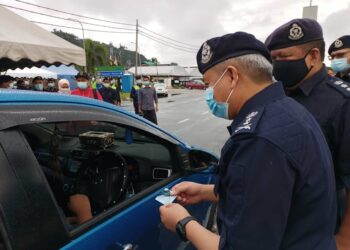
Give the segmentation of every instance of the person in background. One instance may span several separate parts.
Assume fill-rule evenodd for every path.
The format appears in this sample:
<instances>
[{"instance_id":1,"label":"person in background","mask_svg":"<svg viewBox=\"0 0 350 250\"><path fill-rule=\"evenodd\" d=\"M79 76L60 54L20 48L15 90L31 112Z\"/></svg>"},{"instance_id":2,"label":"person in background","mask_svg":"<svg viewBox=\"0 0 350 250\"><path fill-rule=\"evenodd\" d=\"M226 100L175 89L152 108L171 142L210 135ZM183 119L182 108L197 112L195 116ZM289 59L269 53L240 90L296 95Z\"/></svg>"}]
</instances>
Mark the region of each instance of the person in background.
<instances>
[{"instance_id":1,"label":"person in background","mask_svg":"<svg viewBox=\"0 0 350 250\"><path fill-rule=\"evenodd\" d=\"M43 91L44 89L44 85L43 81L44 82L42 77L38 76L34 78L32 82L33 86L33 90L38 91Z\"/></svg>"},{"instance_id":2,"label":"person in background","mask_svg":"<svg viewBox=\"0 0 350 250\"><path fill-rule=\"evenodd\" d=\"M47 92L57 92L58 90L56 84L55 79L51 78L49 80L48 78L47 88Z\"/></svg>"},{"instance_id":3,"label":"person in background","mask_svg":"<svg viewBox=\"0 0 350 250\"><path fill-rule=\"evenodd\" d=\"M71 93L72 95L76 95L84 97L91 98L103 101L102 97L98 91L90 86L89 77L87 73L78 73L75 78L76 78L77 86Z\"/></svg>"},{"instance_id":4,"label":"person in background","mask_svg":"<svg viewBox=\"0 0 350 250\"><path fill-rule=\"evenodd\" d=\"M120 106L120 96L119 96L117 91L111 88L111 84L110 79L106 77L106 78L103 79L103 87L99 90L98 90L102 97L104 101L115 105Z\"/></svg>"},{"instance_id":5,"label":"person in background","mask_svg":"<svg viewBox=\"0 0 350 250\"><path fill-rule=\"evenodd\" d=\"M139 113L141 113L145 119L149 120L155 124L157 124L157 119L156 112L158 112L158 100L157 95L155 89L151 87L150 79L147 75L143 77L143 82L144 88L140 89L139 92L138 97Z\"/></svg>"},{"instance_id":6,"label":"person in background","mask_svg":"<svg viewBox=\"0 0 350 250\"><path fill-rule=\"evenodd\" d=\"M62 94L66 94L70 95L71 94L70 85L69 81L66 79L62 79L58 81L58 93Z\"/></svg>"},{"instance_id":7,"label":"person in background","mask_svg":"<svg viewBox=\"0 0 350 250\"><path fill-rule=\"evenodd\" d=\"M350 84L338 78L329 76L326 68L323 62L325 55L325 43L321 26L316 20L304 18L305 19L294 19L282 25L270 34L265 43L270 51L272 55L274 78L283 82L287 94L292 98L301 104L313 115L320 125L332 154L337 190L338 206L336 234L337 246L339 250L350 250L350 155L349 151L350 145ZM341 50L331 53L335 57ZM342 52L345 57L347 49Z\"/></svg>"},{"instance_id":8,"label":"person in background","mask_svg":"<svg viewBox=\"0 0 350 250\"><path fill-rule=\"evenodd\" d=\"M327 67L327 74L330 76L334 77L336 75L333 70L332 67Z\"/></svg>"},{"instance_id":9,"label":"person in background","mask_svg":"<svg viewBox=\"0 0 350 250\"><path fill-rule=\"evenodd\" d=\"M18 79L17 82L17 89L22 90L32 90L31 86L30 85L29 81L26 82L22 79ZM29 84L26 84L27 83Z\"/></svg>"},{"instance_id":10,"label":"person in background","mask_svg":"<svg viewBox=\"0 0 350 250\"><path fill-rule=\"evenodd\" d=\"M347 82L350 82L350 35L346 35L339 38L333 42L329 48L328 52L329 54L329 58L331 61L331 66L336 74L336 76Z\"/></svg>"},{"instance_id":11,"label":"person in background","mask_svg":"<svg viewBox=\"0 0 350 250\"><path fill-rule=\"evenodd\" d=\"M121 88L120 79L118 78L114 79L110 78L111 82L111 88L115 90L116 91L118 96L119 96L120 101L119 105L121 105Z\"/></svg>"},{"instance_id":12,"label":"person in background","mask_svg":"<svg viewBox=\"0 0 350 250\"><path fill-rule=\"evenodd\" d=\"M0 88L5 89L12 89L13 87L13 82L14 78L10 77L12 76L4 75L0 75Z\"/></svg>"},{"instance_id":13,"label":"person in background","mask_svg":"<svg viewBox=\"0 0 350 250\"><path fill-rule=\"evenodd\" d=\"M142 81L141 79L137 79L136 81L136 85L133 86L131 90L130 97L131 98L133 99L133 103L135 112L135 114L140 114L139 112L138 95L140 90L142 86Z\"/></svg>"}]
</instances>

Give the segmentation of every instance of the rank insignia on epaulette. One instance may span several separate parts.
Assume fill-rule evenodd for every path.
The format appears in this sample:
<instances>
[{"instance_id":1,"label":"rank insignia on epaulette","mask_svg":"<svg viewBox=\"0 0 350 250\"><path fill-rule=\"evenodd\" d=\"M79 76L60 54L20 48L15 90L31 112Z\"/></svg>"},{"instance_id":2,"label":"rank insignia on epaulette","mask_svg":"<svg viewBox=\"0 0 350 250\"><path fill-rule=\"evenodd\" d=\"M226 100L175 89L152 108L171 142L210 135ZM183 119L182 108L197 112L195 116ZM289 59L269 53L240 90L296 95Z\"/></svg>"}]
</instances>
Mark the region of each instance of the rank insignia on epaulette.
<instances>
[{"instance_id":1,"label":"rank insignia on epaulette","mask_svg":"<svg viewBox=\"0 0 350 250\"><path fill-rule=\"evenodd\" d=\"M235 134L236 133L242 130L251 130L252 126L252 119L259 114L256 110L255 112L251 112L251 113L247 115L244 121L241 126L237 127L237 129L235 130Z\"/></svg>"},{"instance_id":2,"label":"rank insignia on epaulette","mask_svg":"<svg viewBox=\"0 0 350 250\"><path fill-rule=\"evenodd\" d=\"M350 97L350 84L344 81L340 80L336 80L332 79L332 80L328 82L328 84L337 90L345 96L348 97Z\"/></svg>"}]
</instances>

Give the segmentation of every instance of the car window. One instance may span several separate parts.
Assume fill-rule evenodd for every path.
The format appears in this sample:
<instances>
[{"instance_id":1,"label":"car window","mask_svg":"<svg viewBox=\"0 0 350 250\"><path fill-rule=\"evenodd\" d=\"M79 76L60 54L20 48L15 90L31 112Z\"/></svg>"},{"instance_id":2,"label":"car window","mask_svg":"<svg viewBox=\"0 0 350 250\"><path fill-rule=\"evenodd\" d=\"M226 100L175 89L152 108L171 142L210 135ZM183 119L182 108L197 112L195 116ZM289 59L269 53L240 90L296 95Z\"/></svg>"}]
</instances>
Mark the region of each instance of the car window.
<instances>
[{"instance_id":1,"label":"car window","mask_svg":"<svg viewBox=\"0 0 350 250\"><path fill-rule=\"evenodd\" d=\"M119 205L142 191L169 177L175 173L171 151L173 145L148 133L123 125L97 121L76 121L72 122L47 123L23 125L20 128L28 142L42 169L47 179L68 229L73 229L79 225L112 208ZM80 211L87 211L91 213L87 219L80 219Z\"/></svg>"}]
</instances>

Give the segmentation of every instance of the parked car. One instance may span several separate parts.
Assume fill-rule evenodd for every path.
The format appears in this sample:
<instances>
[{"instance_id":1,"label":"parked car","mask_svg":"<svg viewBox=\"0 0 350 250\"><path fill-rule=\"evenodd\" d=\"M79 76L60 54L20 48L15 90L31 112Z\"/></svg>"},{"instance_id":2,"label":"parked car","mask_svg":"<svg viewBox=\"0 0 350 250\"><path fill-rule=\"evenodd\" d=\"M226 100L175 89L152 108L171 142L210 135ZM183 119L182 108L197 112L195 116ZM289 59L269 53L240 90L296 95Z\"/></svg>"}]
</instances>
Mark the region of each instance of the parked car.
<instances>
[{"instance_id":1,"label":"parked car","mask_svg":"<svg viewBox=\"0 0 350 250\"><path fill-rule=\"evenodd\" d=\"M189 89L201 89L205 90L207 87L204 83L203 81L199 80L192 80L194 81L190 81L185 83L185 87Z\"/></svg>"},{"instance_id":2,"label":"parked car","mask_svg":"<svg viewBox=\"0 0 350 250\"><path fill-rule=\"evenodd\" d=\"M157 95L166 96L168 96L168 91L167 87L165 83L155 82L154 85L154 87L156 91Z\"/></svg>"},{"instance_id":3,"label":"parked car","mask_svg":"<svg viewBox=\"0 0 350 250\"><path fill-rule=\"evenodd\" d=\"M170 133L140 117L108 103L82 97L56 94L20 91L0 90L0 225L0 249L114 249L193 249L189 243L182 242L176 235L166 230L160 221L159 214L160 203L154 198L181 181L193 181L206 184L214 182L213 172L218 159L211 153L190 146ZM74 194L85 194L90 202L93 218L82 224L70 224L67 218L73 215L67 202ZM213 221L215 205L210 203L203 203L196 205L188 206L188 210L205 226L210 227Z\"/></svg>"}]
</instances>

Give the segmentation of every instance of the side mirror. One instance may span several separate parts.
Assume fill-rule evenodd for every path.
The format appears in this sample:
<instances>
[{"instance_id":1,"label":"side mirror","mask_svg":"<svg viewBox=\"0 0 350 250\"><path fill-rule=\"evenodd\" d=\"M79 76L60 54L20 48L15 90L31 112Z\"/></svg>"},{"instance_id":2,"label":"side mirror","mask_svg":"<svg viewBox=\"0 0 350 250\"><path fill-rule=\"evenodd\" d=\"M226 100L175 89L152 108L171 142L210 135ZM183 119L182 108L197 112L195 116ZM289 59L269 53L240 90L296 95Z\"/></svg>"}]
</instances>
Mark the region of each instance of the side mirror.
<instances>
[{"instance_id":1,"label":"side mirror","mask_svg":"<svg viewBox=\"0 0 350 250\"><path fill-rule=\"evenodd\" d=\"M218 157L208 152L203 151L199 150L191 150L189 154L189 158L191 170L191 172L200 172L206 170L212 169L214 171L218 163Z\"/></svg>"}]
</instances>

